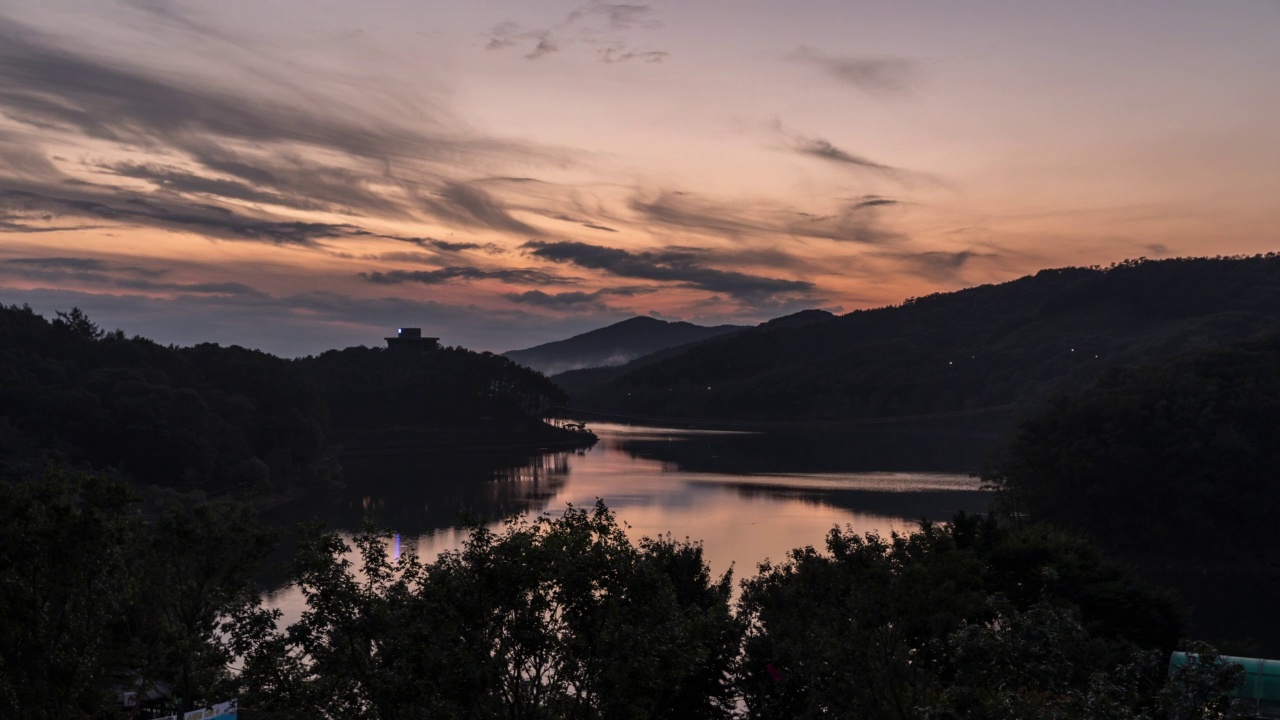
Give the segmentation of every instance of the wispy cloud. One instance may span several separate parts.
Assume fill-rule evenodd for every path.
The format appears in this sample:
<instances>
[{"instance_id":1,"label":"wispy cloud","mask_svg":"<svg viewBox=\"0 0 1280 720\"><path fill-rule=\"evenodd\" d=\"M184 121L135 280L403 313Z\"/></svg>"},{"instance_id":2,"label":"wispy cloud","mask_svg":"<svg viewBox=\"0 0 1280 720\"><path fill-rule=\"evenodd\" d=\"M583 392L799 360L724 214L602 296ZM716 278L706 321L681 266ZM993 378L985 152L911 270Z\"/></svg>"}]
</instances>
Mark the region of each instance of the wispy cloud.
<instances>
[{"instance_id":1,"label":"wispy cloud","mask_svg":"<svg viewBox=\"0 0 1280 720\"><path fill-rule=\"evenodd\" d=\"M88 215L195 228L220 226L218 212L245 215L244 204L401 220L431 220L450 226L490 229L528 237L540 234L533 227L511 216L501 199L466 183L466 168L520 162L570 163L572 152L476 134L435 104L409 112L381 113L327 98L293 102L283 99L294 91L260 84L220 85L219 81L169 74L134 66L123 60L91 55L69 41L38 31L0 15L0 113L25 134L0 129L0 188L9 193L26 190L45 196L45 203L77 203ZM85 162L81 169L114 180L99 186L91 208L83 179L73 194L63 188L67 179L40 148L41 140L108 143L123 152L150 156L148 161ZM233 234L294 244L328 235L318 223L268 225L265 218L234 229ZM141 2L146 11L173 22L186 22L162 7ZM155 192L143 193L121 188L120 178L144 182ZM41 226L5 217L13 231L37 232Z\"/></svg>"},{"instance_id":2,"label":"wispy cloud","mask_svg":"<svg viewBox=\"0 0 1280 720\"><path fill-rule=\"evenodd\" d=\"M850 206L852 209L859 210L866 208L888 206L900 204L900 201L894 199L873 195L864 195L853 202Z\"/></svg>"},{"instance_id":3,"label":"wispy cloud","mask_svg":"<svg viewBox=\"0 0 1280 720\"><path fill-rule=\"evenodd\" d=\"M185 194L192 194L286 207L302 210L335 210L336 208L314 201L310 197L298 194L284 194L263 190L242 181L195 174L181 169L150 163L138 163L124 162L102 166L105 170L122 177L145 180L162 189Z\"/></svg>"},{"instance_id":4,"label":"wispy cloud","mask_svg":"<svg viewBox=\"0 0 1280 720\"><path fill-rule=\"evenodd\" d=\"M853 87L869 94L882 97L906 95L912 91L918 78L918 63L908 59L886 56L837 56L809 47L801 47L787 55L787 59L817 68L825 74L848 86Z\"/></svg>"},{"instance_id":5,"label":"wispy cloud","mask_svg":"<svg viewBox=\"0 0 1280 720\"><path fill-rule=\"evenodd\" d=\"M487 192L477 187L460 182L448 182L432 195L423 197L422 202L434 216L448 219L457 224L476 227L482 227L529 236L542 235L539 230L513 217L502 202Z\"/></svg>"},{"instance_id":6,"label":"wispy cloud","mask_svg":"<svg viewBox=\"0 0 1280 720\"><path fill-rule=\"evenodd\" d=\"M881 252L870 253L871 257L892 260L898 267L898 271L938 282L952 282L958 279L974 259L986 259L996 257L991 253L983 253L969 249L958 251L939 251L897 252L893 253Z\"/></svg>"},{"instance_id":7,"label":"wispy cloud","mask_svg":"<svg viewBox=\"0 0 1280 720\"><path fill-rule=\"evenodd\" d=\"M837 147L827 140L820 138L798 138L793 146L796 152L834 162L879 171L896 172L893 168L883 164L869 160Z\"/></svg>"},{"instance_id":8,"label":"wispy cloud","mask_svg":"<svg viewBox=\"0 0 1280 720\"><path fill-rule=\"evenodd\" d=\"M720 236L735 237L760 233L767 233L772 229L770 223L752 217L741 209L712 202L691 193L667 191L648 199L637 197L631 199L629 206L644 219L666 225Z\"/></svg>"},{"instance_id":9,"label":"wispy cloud","mask_svg":"<svg viewBox=\"0 0 1280 720\"><path fill-rule=\"evenodd\" d=\"M563 24L568 25L598 17L606 20L609 30L622 31L638 26L657 27L657 22L652 16L652 7L646 4L606 3L593 0L593 1L571 12L566 18Z\"/></svg>"},{"instance_id":10,"label":"wispy cloud","mask_svg":"<svg viewBox=\"0 0 1280 720\"><path fill-rule=\"evenodd\" d=\"M118 272L149 277L160 277L168 272L163 269L149 269L133 265L125 266L110 263L98 258L92 258L60 256L56 257L32 257L7 259L0 262L7 267L34 268L44 270L67 270L83 272Z\"/></svg>"},{"instance_id":11,"label":"wispy cloud","mask_svg":"<svg viewBox=\"0 0 1280 720\"><path fill-rule=\"evenodd\" d=\"M767 277L709 267L695 254L677 251L651 252L635 252L572 241L531 241L521 246L534 256L551 262L571 264L621 277L676 283L682 286L726 294L739 300L750 303L765 301L780 295L804 295L814 290L814 285L806 281Z\"/></svg>"},{"instance_id":12,"label":"wispy cloud","mask_svg":"<svg viewBox=\"0 0 1280 720\"><path fill-rule=\"evenodd\" d=\"M898 234L883 227L876 211L877 204L868 205L859 201L843 204L836 211L822 215L798 211L790 207L761 202L719 203L690 193L678 192L664 192L650 199L633 198L629 206L646 221L707 235L734 238L774 238L787 235L829 240L874 244L890 242L898 238Z\"/></svg>"},{"instance_id":13,"label":"wispy cloud","mask_svg":"<svg viewBox=\"0 0 1280 720\"><path fill-rule=\"evenodd\" d=\"M144 147L177 146L183 148L211 137L263 143L281 142L326 148L361 157L383 158L405 152L423 152L436 157L467 149L468 141L442 133L425 133L424 128L444 129L444 118L423 118L423 128L416 129L369 121L367 114L305 108L235 91L188 84L98 58L92 58L64 46L56 39L0 16L0 103L10 118L29 125L75 130L86 136Z\"/></svg>"},{"instance_id":14,"label":"wispy cloud","mask_svg":"<svg viewBox=\"0 0 1280 720\"><path fill-rule=\"evenodd\" d=\"M354 225L266 219L248 216L219 206L194 204L186 201L119 190L108 192L89 184L33 189L6 189L0 182L0 207L26 214L35 213L54 218L88 218L190 231L220 239L262 242L273 244L317 247L321 239L370 234Z\"/></svg>"},{"instance_id":15,"label":"wispy cloud","mask_svg":"<svg viewBox=\"0 0 1280 720\"><path fill-rule=\"evenodd\" d=\"M417 271L397 270L382 272L361 273L360 276L369 282L384 285L411 283L430 285L444 284L454 280L470 281L477 280L496 280L515 284L536 285L568 285L577 283L579 279L554 275L540 270L527 268L485 269L467 266L451 266L429 271Z\"/></svg>"},{"instance_id":16,"label":"wispy cloud","mask_svg":"<svg viewBox=\"0 0 1280 720\"><path fill-rule=\"evenodd\" d=\"M532 290L519 293L507 293L503 296L514 303L570 312L605 311L612 309L604 302L604 298L611 296L622 296L629 297L644 293L655 292L657 288L647 287L618 287L616 288L603 288L592 292L576 291L549 293L539 290Z\"/></svg>"},{"instance_id":17,"label":"wispy cloud","mask_svg":"<svg viewBox=\"0 0 1280 720\"><path fill-rule=\"evenodd\" d=\"M601 62L608 64L625 62L635 60L643 62L656 63L661 62L670 55L665 51L646 51L630 49L620 49L612 47L599 49L599 58Z\"/></svg>"},{"instance_id":18,"label":"wispy cloud","mask_svg":"<svg viewBox=\"0 0 1280 720\"><path fill-rule=\"evenodd\" d=\"M170 273L167 268L157 269L111 262L98 258L59 256L46 257L13 258L0 261L0 277L18 278L30 282L99 287L138 292L191 295L262 295L259 291L245 284L236 282L188 282L166 281L158 279Z\"/></svg>"},{"instance_id":19,"label":"wispy cloud","mask_svg":"<svg viewBox=\"0 0 1280 720\"><path fill-rule=\"evenodd\" d=\"M666 51L631 47L627 35L634 29L652 29L662 26L654 17L652 6L645 4L607 3L593 0L569 12L562 20L550 26L529 29L509 20L498 24L487 33L486 50L499 51L515 48L525 48L524 57L529 60L538 60L560 50L563 45L577 43L592 45L606 45L597 50L597 59L604 63L616 63L634 60L646 62L660 62L670 54Z\"/></svg>"}]
</instances>

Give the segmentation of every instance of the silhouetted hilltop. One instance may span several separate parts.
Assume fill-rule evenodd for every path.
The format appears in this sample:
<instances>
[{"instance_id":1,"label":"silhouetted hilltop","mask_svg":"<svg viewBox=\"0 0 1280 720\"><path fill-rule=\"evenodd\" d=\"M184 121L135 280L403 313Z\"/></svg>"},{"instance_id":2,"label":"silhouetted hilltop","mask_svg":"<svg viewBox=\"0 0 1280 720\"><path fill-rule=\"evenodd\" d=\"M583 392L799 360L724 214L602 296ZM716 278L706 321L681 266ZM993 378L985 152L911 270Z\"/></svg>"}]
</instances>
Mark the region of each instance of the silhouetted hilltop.
<instances>
[{"instance_id":1,"label":"silhouetted hilltop","mask_svg":"<svg viewBox=\"0 0 1280 720\"><path fill-rule=\"evenodd\" d=\"M328 484L336 472L326 433L327 410L314 388L297 374L289 361L255 350L206 344L185 348L165 347L145 338L103 331L77 309L47 321L27 307L0 306L0 478L36 475L48 464L65 464L115 472L142 483L213 494L234 491L274 492Z\"/></svg>"},{"instance_id":2,"label":"silhouetted hilltop","mask_svg":"<svg viewBox=\"0 0 1280 720\"><path fill-rule=\"evenodd\" d=\"M0 479L37 475L52 464L112 472L143 484L216 494L274 494L330 485L338 475L335 453L340 447L394 449L530 444L583 443L591 437L550 427L540 419L544 407L566 401L564 393L542 375L498 356L453 347L421 352L356 347L298 360L285 360L260 351L209 344L180 348L101 329L77 309L48 321L28 307L0 306Z\"/></svg>"},{"instance_id":3,"label":"silhouetted hilltop","mask_svg":"<svg viewBox=\"0 0 1280 720\"><path fill-rule=\"evenodd\" d=\"M521 350L508 351L502 355L525 366L550 375L574 369L621 365L635 359L670 347L679 346L744 329L744 326L726 325L706 327L684 322L671 322L643 316L639 316L566 339Z\"/></svg>"},{"instance_id":4,"label":"silhouetted hilltop","mask_svg":"<svg viewBox=\"0 0 1280 720\"><path fill-rule=\"evenodd\" d=\"M530 444L545 445L561 442L581 444L583 437L549 426L541 420L545 407L566 403L566 394L543 375L501 356L452 347L423 352L377 348L353 347L295 361L301 374L317 388L329 411L331 433L347 450L376 450Z\"/></svg>"},{"instance_id":5,"label":"silhouetted hilltop","mask_svg":"<svg viewBox=\"0 0 1280 720\"><path fill-rule=\"evenodd\" d=\"M1208 347L1280 326L1280 255L1127 261L1111 267L1049 269L1011 282L910 299L902 305L854 312L826 321L797 326L770 324L700 343L670 357L638 364L606 378L564 378L576 405L638 415L724 421L836 421L978 411L1012 405L1020 412L1039 405L1054 392L1083 387L1107 367L1154 360L1191 348ZM1018 414L1005 413L1001 425Z\"/></svg>"},{"instance_id":6,"label":"silhouetted hilltop","mask_svg":"<svg viewBox=\"0 0 1280 720\"><path fill-rule=\"evenodd\" d=\"M806 326L829 321L838 317L829 311L818 309L809 309L772 319L757 327L772 328L788 327L793 328Z\"/></svg>"},{"instance_id":7,"label":"silhouetted hilltop","mask_svg":"<svg viewBox=\"0 0 1280 720\"><path fill-rule=\"evenodd\" d=\"M663 360L681 355L700 343L713 338L705 338L670 347L639 357L624 364L617 365L569 370L553 375L551 379L571 396L576 395L584 390L599 386L639 368L654 364ZM837 316L825 310L811 309L772 319L755 327L760 328L800 327L831 320ZM743 327L737 329L744 330L749 328Z\"/></svg>"}]
</instances>

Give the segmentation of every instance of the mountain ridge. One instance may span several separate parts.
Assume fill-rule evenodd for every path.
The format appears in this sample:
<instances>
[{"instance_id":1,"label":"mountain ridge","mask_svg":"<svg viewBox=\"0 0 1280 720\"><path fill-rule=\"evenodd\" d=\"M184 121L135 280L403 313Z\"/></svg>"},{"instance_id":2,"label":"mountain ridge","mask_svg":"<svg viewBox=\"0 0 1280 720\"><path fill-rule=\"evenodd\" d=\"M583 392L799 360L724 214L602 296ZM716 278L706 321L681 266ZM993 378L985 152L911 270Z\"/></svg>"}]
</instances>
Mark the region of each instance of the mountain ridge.
<instances>
[{"instance_id":1,"label":"mountain ridge","mask_svg":"<svg viewBox=\"0 0 1280 720\"><path fill-rule=\"evenodd\" d=\"M702 326L682 321L667 321L645 316L636 316L613 324L564 339L518 350L508 351L500 354L515 362L548 375L576 369L615 366L674 346L678 346L741 330L747 327L734 325Z\"/></svg>"},{"instance_id":2,"label":"mountain ridge","mask_svg":"<svg viewBox=\"0 0 1280 720\"><path fill-rule=\"evenodd\" d=\"M1010 405L1019 406L1012 418L1062 392L1084 387L1106 367L1162 359L1187 349L1212 346L1280 327L1280 254L1247 257L1125 261L1109 267L1048 269L1013 281L910 299L900 305L856 311L821 322L792 327L765 325L703 342L653 361L641 360L603 379L556 377L578 406L657 417L731 421L780 420L842 420L944 413Z\"/></svg>"}]
</instances>

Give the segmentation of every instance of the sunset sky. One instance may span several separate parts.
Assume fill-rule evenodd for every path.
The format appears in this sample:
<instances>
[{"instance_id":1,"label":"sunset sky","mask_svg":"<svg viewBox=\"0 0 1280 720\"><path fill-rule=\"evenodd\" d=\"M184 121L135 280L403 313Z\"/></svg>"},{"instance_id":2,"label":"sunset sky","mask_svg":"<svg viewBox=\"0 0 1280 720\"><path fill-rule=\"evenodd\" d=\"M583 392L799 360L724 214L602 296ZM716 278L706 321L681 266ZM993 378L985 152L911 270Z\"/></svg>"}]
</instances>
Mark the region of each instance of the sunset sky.
<instances>
[{"instance_id":1,"label":"sunset sky","mask_svg":"<svg viewBox=\"0 0 1280 720\"><path fill-rule=\"evenodd\" d=\"M1070 265L1103 265L1126 258L1280 251L1280 0L1209 2L905 2L705 0L635 4L538 0L284 0L173 2L162 0L0 0L0 303L29 304L45 315L79 305L101 324L168 343L221 342L294 355L375 343L401 325L419 326L447 344L497 352L554 340L641 313L702 323L752 323L812 306L843 312Z\"/></svg>"}]
</instances>

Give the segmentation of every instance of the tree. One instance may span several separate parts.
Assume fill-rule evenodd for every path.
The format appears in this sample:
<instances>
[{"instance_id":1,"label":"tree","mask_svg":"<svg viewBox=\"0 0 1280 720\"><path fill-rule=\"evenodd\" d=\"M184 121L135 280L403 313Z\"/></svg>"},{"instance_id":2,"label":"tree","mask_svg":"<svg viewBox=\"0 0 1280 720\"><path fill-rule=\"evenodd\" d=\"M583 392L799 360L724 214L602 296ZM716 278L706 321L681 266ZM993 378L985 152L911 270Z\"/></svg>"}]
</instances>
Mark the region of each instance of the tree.
<instances>
[{"instance_id":1,"label":"tree","mask_svg":"<svg viewBox=\"0 0 1280 720\"><path fill-rule=\"evenodd\" d=\"M501 534L474 527L463 547L425 565L410 554L393 564L387 559L383 536L365 532L354 541L362 562L359 576L346 556L351 549L334 535L309 534L292 576L308 600L308 610L297 624L279 632L268 613L251 613L241 619L248 704L323 717L592 718L696 718L725 716L733 704L728 672L737 642L736 626L729 610L729 575L713 582L698 546L665 538L632 544L611 512L599 504L592 511L570 508L561 518L509 523Z\"/></svg>"},{"instance_id":2,"label":"tree","mask_svg":"<svg viewBox=\"0 0 1280 720\"><path fill-rule=\"evenodd\" d=\"M946 527L923 522L916 533L884 537L834 530L828 535L825 554L808 547L792 551L782 565L762 564L759 575L745 582L737 612L746 629L736 677L748 717L849 717L901 719L927 717L1034 717L1036 708L1061 705L1065 693L1076 693L1081 702L1113 696L1092 685L1094 678L1119 676L1138 650L1171 651L1179 633L1178 616L1167 596L1142 587L1079 540L1038 528L1007 528L992 520L959 515ZM1133 697L1149 699L1160 683L1147 669Z\"/></svg>"},{"instance_id":3,"label":"tree","mask_svg":"<svg viewBox=\"0 0 1280 720\"><path fill-rule=\"evenodd\" d=\"M77 307L73 307L69 312L56 311L56 318L53 322L53 326L67 331L79 337L89 340L97 341L102 339L106 333L98 325L90 320L86 314Z\"/></svg>"},{"instance_id":4,"label":"tree","mask_svg":"<svg viewBox=\"0 0 1280 720\"><path fill-rule=\"evenodd\" d=\"M131 509L136 497L127 488L86 474L51 469L41 478L26 482L0 482L0 633L0 716L21 720L51 720L93 713L111 705L107 693L110 669L116 666L121 650L113 639L112 624L129 609L131 554L142 529Z\"/></svg>"},{"instance_id":5,"label":"tree","mask_svg":"<svg viewBox=\"0 0 1280 720\"><path fill-rule=\"evenodd\" d=\"M52 469L38 478L0 483L0 629L0 717L27 720L114 716L119 689L147 690L161 683L175 688L186 710L194 699L211 696L229 686L231 656L224 622L233 609L259 605L261 595L254 579L260 563L273 542L246 508L226 504L171 509L148 522L140 510L139 497L126 485L89 473Z\"/></svg>"},{"instance_id":6,"label":"tree","mask_svg":"<svg viewBox=\"0 0 1280 720\"><path fill-rule=\"evenodd\" d=\"M158 517L132 559L133 598L123 631L128 643L128 666L137 670L143 688L158 680L171 685L180 701L176 710L181 713L192 709L194 700L227 693L233 680L230 668L236 658L227 624L232 613L260 604L261 590L255 577L267 555L275 547L275 533L263 527L249 508L240 505L221 503L170 507Z\"/></svg>"}]
</instances>

